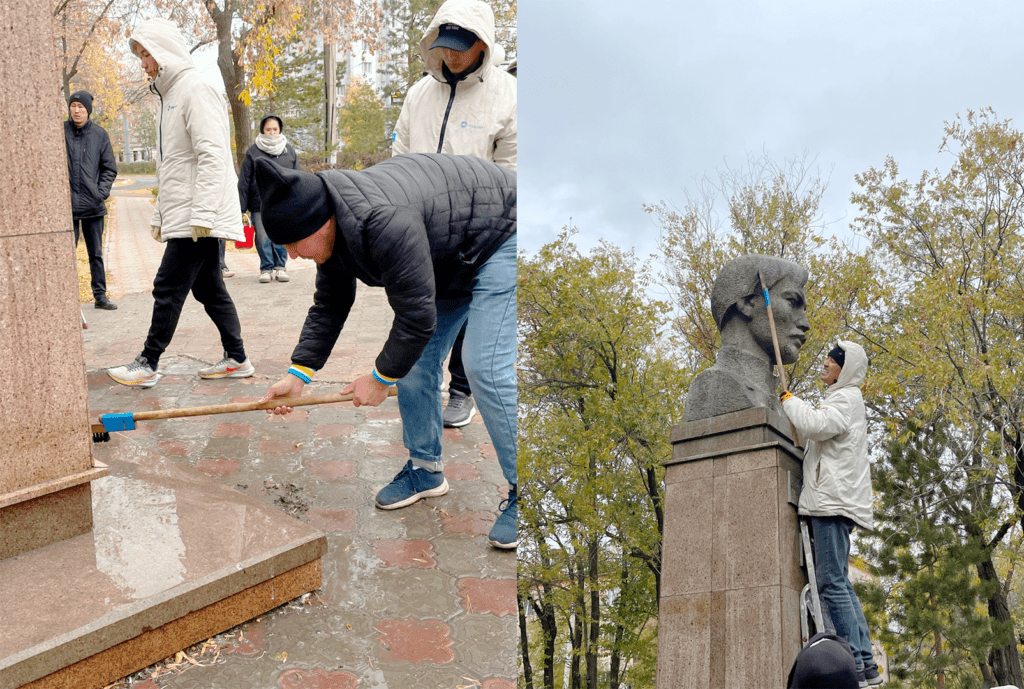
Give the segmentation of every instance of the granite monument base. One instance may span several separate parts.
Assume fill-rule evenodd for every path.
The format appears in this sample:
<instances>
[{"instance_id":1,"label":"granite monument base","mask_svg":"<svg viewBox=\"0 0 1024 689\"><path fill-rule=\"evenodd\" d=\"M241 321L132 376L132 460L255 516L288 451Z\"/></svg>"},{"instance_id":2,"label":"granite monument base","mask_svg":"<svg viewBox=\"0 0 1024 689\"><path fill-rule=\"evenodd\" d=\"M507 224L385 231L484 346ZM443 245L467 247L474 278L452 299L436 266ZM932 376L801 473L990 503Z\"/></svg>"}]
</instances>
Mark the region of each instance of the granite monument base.
<instances>
[{"instance_id":1,"label":"granite monument base","mask_svg":"<svg viewBox=\"0 0 1024 689\"><path fill-rule=\"evenodd\" d=\"M104 451L111 474L91 483L93 531L0 560L0 687L97 689L321 586L321 557L326 551L326 537L316 529L172 460L139 450L126 439L115 437Z\"/></svg>"},{"instance_id":2,"label":"granite monument base","mask_svg":"<svg viewBox=\"0 0 1024 689\"><path fill-rule=\"evenodd\" d=\"M699 687L730 689L737 687L781 687L801 646L799 594L806 581L800 565L799 529L796 508L803 452L790 441L788 420L764 408L754 408L679 425L672 429L673 457L667 464L662 585L659 618L657 688Z\"/></svg>"}]
</instances>

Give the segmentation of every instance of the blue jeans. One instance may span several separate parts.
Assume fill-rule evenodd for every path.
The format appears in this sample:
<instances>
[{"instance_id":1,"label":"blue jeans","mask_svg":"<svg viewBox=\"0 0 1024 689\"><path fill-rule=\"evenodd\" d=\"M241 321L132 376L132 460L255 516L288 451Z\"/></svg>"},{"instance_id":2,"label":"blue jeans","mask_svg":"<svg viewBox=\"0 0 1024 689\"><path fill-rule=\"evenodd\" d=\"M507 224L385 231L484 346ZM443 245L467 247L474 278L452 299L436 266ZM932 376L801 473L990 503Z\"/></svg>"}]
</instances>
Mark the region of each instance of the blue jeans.
<instances>
[{"instance_id":1,"label":"blue jeans","mask_svg":"<svg viewBox=\"0 0 1024 689\"><path fill-rule=\"evenodd\" d=\"M858 598L849 579L848 572L850 537L854 522L846 517L831 517L810 517L811 527L814 539L815 572L817 577L817 587L824 614L831 619L836 634L847 640L853 650L858 670L877 667L872 655L867 623Z\"/></svg>"},{"instance_id":2,"label":"blue jeans","mask_svg":"<svg viewBox=\"0 0 1024 689\"><path fill-rule=\"evenodd\" d=\"M463 351L463 362L479 410L496 451L503 474L510 484L517 484L516 425L517 385L514 368L517 344L516 333L516 236L506 241L479 270L474 281L471 300L437 300L437 328L422 355L409 373L398 382L398 398L403 424L404 443L415 466L434 471L443 470L441 439L443 430L441 385L443 380L443 364L464 322L466 329Z\"/></svg>"},{"instance_id":3,"label":"blue jeans","mask_svg":"<svg viewBox=\"0 0 1024 689\"><path fill-rule=\"evenodd\" d=\"M273 243L268 236L262 222L261 212L252 212L251 215L255 230L255 242L260 261L260 272L266 272L275 269L284 269L288 258L287 250L282 246Z\"/></svg>"}]
</instances>

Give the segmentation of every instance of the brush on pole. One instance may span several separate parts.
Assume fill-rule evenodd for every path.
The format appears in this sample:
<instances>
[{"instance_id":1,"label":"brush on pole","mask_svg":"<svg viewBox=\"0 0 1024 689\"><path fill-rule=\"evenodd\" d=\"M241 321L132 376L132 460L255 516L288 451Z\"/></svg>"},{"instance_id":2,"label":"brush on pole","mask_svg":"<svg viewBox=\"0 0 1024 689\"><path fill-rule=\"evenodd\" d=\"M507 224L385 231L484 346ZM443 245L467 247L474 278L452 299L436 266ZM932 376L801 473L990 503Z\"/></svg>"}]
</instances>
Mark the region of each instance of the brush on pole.
<instances>
[{"instance_id":1,"label":"brush on pole","mask_svg":"<svg viewBox=\"0 0 1024 689\"><path fill-rule=\"evenodd\" d=\"M758 270L757 275L762 291L766 306L769 324L774 348L776 367L779 374L781 386L784 392L789 392L776 331L772 307L770 301L769 292L760 270ZM789 422L795 445L800 446L800 441L796 430L791 421Z\"/></svg>"},{"instance_id":2,"label":"brush on pole","mask_svg":"<svg viewBox=\"0 0 1024 689\"><path fill-rule=\"evenodd\" d=\"M289 406L294 407L352 401L353 393L334 393L325 395L313 395L289 399L276 398L265 403L255 402L235 403L186 408L179 408L129 413L111 413L100 415L100 424L91 424L94 443L110 441L110 432L130 431L136 429L136 421L154 420L273 409L280 406ZM396 387L390 387L387 396L396 396L397 392Z\"/></svg>"}]
</instances>

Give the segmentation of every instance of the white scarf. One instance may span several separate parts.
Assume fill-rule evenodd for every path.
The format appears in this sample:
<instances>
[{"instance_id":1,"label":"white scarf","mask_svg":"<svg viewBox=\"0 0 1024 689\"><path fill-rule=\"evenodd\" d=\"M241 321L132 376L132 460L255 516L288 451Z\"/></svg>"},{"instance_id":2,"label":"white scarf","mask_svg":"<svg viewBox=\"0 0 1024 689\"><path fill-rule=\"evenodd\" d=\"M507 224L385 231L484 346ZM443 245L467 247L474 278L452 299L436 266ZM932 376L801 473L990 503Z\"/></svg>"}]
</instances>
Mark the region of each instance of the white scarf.
<instances>
[{"instance_id":1,"label":"white scarf","mask_svg":"<svg viewBox=\"0 0 1024 689\"><path fill-rule=\"evenodd\" d=\"M283 151L287 142L286 136L282 134L272 135L267 135L260 132L255 139L255 144L263 151L273 156L279 156Z\"/></svg>"}]
</instances>

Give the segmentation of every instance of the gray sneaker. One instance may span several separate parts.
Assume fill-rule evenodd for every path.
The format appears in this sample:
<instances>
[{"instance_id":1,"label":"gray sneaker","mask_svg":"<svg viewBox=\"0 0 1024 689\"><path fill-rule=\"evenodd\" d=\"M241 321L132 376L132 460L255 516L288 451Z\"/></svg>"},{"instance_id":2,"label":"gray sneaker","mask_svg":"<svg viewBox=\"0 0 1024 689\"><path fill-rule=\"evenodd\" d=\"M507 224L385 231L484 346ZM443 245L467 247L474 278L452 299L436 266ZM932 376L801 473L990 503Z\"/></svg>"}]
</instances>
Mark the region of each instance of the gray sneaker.
<instances>
[{"instance_id":1,"label":"gray sneaker","mask_svg":"<svg viewBox=\"0 0 1024 689\"><path fill-rule=\"evenodd\" d=\"M443 413L443 426L451 428L456 428L468 425L476 412L476 407L472 395L467 396L457 391L451 391L448 403Z\"/></svg>"},{"instance_id":2,"label":"gray sneaker","mask_svg":"<svg viewBox=\"0 0 1024 689\"><path fill-rule=\"evenodd\" d=\"M141 355L132 362L126 365L108 369L107 373L110 378L123 385L133 387L150 388L156 385L162 375L153 369Z\"/></svg>"},{"instance_id":3,"label":"gray sneaker","mask_svg":"<svg viewBox=\"0 0 1024 689\"><path fill-rule=\"evenodd\" d=\"M225 357L220 361L212 366L199 369L198 374L202 379L233 378L244 378L253 376L256 371L247 357L242 363L236 361L225 354Z\"/></svg>"}]
</instances>

